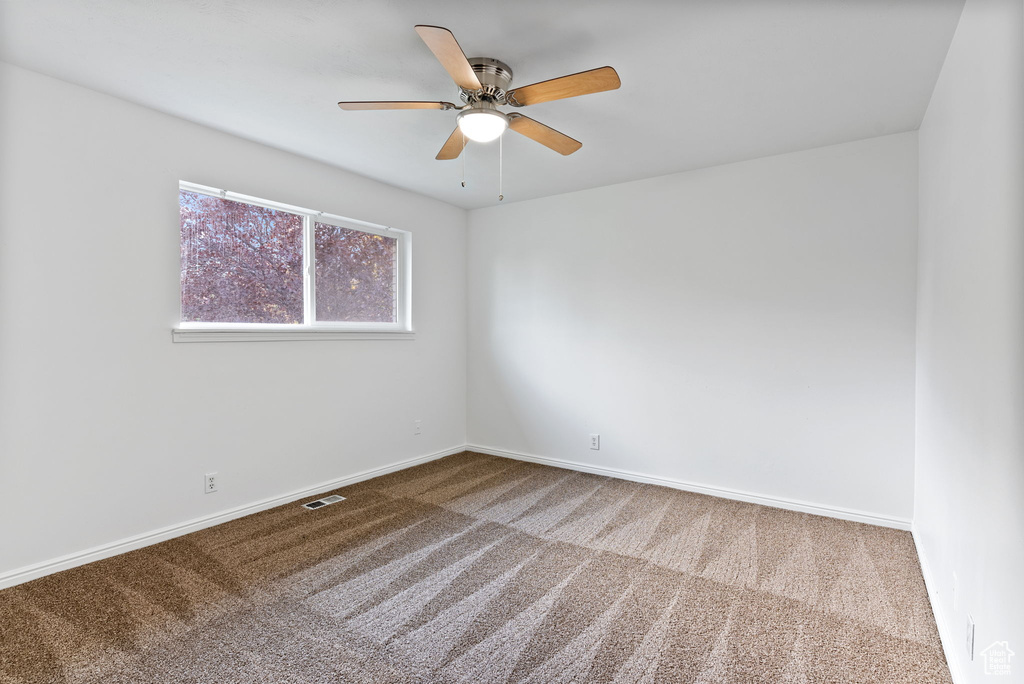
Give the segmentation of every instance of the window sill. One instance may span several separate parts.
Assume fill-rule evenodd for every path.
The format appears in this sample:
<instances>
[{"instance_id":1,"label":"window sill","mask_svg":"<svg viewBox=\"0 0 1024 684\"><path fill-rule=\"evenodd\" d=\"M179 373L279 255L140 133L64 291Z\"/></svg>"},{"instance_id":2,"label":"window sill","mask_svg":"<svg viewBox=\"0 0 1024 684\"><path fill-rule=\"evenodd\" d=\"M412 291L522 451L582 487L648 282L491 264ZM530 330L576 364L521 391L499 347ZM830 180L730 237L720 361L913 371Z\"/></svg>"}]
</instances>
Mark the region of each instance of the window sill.
<instances>
[{"instance_id":1,"label":"window sill","mask_svg":"<svg viewBox=\"0 0 1024 684\"><path fill-rule=\"evenodd\" d=\"M199 328L172 328L172 341L176 343L245 342L298 341L327 340L415 340L415 331L313 329L309 328L296 330L258 330Z\"/></svg>"}]
</instances>

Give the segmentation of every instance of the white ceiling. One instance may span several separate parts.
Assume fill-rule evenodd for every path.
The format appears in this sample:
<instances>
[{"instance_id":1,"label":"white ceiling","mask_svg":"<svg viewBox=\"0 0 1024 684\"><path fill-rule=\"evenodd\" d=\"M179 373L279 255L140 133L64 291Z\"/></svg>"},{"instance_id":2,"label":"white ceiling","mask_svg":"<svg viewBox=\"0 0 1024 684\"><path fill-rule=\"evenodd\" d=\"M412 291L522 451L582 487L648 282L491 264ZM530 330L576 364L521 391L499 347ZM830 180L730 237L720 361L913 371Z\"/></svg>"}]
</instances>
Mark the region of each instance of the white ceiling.
<instances>
[{"instance_id":1,"label":"white ceiling","mask_svg":"<svg viewBox=\"0 0 1024 684\"><path fill-rule=\"evenodd\" d=\"M439 25L452 29L467 55L495 57L512 66L516 86L610 64L623 81L619 90L541 104L518 110L584 142L582 150L566 158L515 133L505 135L504 190L506 203L918 128L959 18L964 0L533 0L468 2L451 0L0 0L0 59L467 208L497 204L497 144L471 144L467 156L467 188L460 187L462 162L433 159L454 126L454 111L342 112L337 100L388 99L458 100L455 86L414 31L416 23Z\"/></svg>"}]
</instances>

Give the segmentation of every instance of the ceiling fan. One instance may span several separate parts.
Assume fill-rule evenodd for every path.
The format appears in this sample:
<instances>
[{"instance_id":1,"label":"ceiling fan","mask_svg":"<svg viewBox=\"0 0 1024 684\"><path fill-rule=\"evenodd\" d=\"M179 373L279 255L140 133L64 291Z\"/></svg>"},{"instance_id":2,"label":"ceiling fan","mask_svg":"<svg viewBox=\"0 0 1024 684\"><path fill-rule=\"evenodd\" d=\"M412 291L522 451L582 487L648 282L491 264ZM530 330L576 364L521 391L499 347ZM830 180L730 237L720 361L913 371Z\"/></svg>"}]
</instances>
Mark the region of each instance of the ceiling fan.
<instances>
[{"instance_id":1,"label":"ceiling fan","mask_svg":"<svg viewBox=\"0 0 1024 684\"><path fill-rule=\"evenodd\" d=\"M508 128L565 155L569 155L581 148L582 143L531 118L514 112L506 113L499 110L499 106L519 107L620 88L620 80L615 70L608 66L511 89L512 71L507 64L492 58L467 58L452 33L447 28L417 24L415 30L459 87L462 106L442 101L350 101L337 103L344 110L436 109L441 110L459 110L456 127L437 155L438 160L457 159L468 141L487 142L498 139Z\"/></svg>"}]
</instances>

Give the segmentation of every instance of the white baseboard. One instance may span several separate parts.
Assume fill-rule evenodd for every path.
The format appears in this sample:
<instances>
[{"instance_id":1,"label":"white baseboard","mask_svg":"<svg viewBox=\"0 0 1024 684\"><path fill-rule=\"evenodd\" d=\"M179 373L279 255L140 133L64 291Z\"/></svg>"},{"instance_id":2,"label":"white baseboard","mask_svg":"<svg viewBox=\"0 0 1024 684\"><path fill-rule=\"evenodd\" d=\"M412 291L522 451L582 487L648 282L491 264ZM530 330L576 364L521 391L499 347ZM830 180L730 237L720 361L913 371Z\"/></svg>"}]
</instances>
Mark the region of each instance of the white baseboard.
<instances>
[{"instance_id":1,"label":"white baseboard","mask_svg":"<svg viewBox=\"0 0 1024 684\"><path fill-rule=\"evenodd\" d=\"M963 677L960 667L959 654L962 647L962 640L954 638L950 628L950 623L941 607L941 603L938 599L936 580L926 554L918 538L917 530L912 527L912 533L928 596L939 635L942 647L953 684L965 684L967 680Z\"/></svg>"},{"instance_id":2,"label":"white baseboard","mask_svg":"<svg viewBox=\"0 0 1024 684\"><path fill-rule=\"evenodd\" d=\"M652 484L724 498L868 524L905 530L911 530L911 520L884 516L861 511L763 495L725 488L710 486L644 474L626 470L589 465L571 461L516 452L481 445L467 444L466 450L497 456L633 481Z\"/></svg>"},{"instance_id":3,"label":"white baseboard","mask_svg":"<svg viewBox=\"0 0 1024 684\"><path fill-rule=\"evenodd\" d=\"M532 455L479 445L467 444L358 473L238 507L216 514L195 519L6 572L0 574L0 590L61 571L161 542L313 495L455 454L466 450L628 480L652 484L719 497L887 527L911 530L910 520L882 516L860 511L773 497L648 475L625 470L589 465L565 460ZM935 613L942 633L940 616ZM926 564L922 555L922 568ZM944 645L948 635L943 635Z\"/></svg>"},{"instance_id":4,"label":"white baseboard","mask_svg":"<svg viewBox=\"0 0 1024 684\"><path fill-rule=\"evenodd\" d=\"M229 510L116 541L50 560L19 568L0 574L0 590L54 573L151 545L307 497L438 459L464 451L466 446L461 445L450 449L410 459L325 482L306 488L238 507Z\"/></svg>"}]
</instances>

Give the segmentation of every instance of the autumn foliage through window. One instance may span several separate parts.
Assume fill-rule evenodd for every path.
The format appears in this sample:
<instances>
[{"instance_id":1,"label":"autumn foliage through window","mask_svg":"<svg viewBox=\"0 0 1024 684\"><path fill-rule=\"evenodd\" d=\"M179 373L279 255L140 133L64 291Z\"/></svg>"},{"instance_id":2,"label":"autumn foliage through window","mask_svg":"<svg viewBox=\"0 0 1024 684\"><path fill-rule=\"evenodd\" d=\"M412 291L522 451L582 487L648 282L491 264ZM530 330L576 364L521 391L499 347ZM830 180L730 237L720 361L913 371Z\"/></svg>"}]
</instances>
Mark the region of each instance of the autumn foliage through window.
<instances>
[{"instance_id":1,"label":"autumn foliage through window","mask_svg":"<svg viewBox=\"0 0 1024 684\"><path fill-rule=\"evenodd\" d=\"M395 291L396 239L327 224L315 223L316 317L318 321L358 321L395 322Z\"/></svg>"},{"instance_id":2,"label":"autumn foliage through window","mask_svg":"<svg viewBox=\"0 0 1024 684\"><path fill-rule=\"evenodd\" d=\"M181 285L182 321L262 323L303 323L303 217L285 212L185 191L180 191L181 232Z\"/></svg>"},{"instance_id":3,"label":"autumn foliage through window","mask_svg":"<svg viewBox=\"0 0 1024 684\"><path fill-rule=\"evenodd\" d=\"M349 324L395 324L399 321L398 298L399 238L311 219L318 214L303 214L182 189L179 194L181 239L181 319L183 323L266 324L306 326ZM313 281L308 288L304 278L304 262L313 259ZM312 249L304 256L307 240L313 240Z\"/></svg>"}]
</instances>

